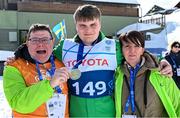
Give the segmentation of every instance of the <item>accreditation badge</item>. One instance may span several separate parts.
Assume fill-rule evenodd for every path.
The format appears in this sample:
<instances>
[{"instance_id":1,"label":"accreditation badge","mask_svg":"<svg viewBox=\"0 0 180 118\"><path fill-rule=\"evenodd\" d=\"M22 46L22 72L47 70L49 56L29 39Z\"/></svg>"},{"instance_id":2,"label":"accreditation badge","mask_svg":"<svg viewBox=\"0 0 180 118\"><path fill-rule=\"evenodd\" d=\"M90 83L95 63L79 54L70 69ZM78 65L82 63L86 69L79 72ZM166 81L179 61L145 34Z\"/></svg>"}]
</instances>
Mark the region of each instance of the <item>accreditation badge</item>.
<instances>
[{"instance_id":1,"label":"accreditation badge","mask_svg":"<svg viewBox=\"0 0 180 118\"><path fill-rule=\"evenodd\" d=\"M51 99L49 99L46 103L48 114L48 118L64 118L65 116L66 101L66 95L58 93L54 93L54 94Z\"/></svg>"},{"instance_id":2,"label":"accreditation badge","mask_svg":"<svg viewBox=\"0 0 180 118\"><path fill-rule=\"evenodd\" d=\"M135 115L128 115L124 114L123 113L122 118L137 118L137 116Z\"/></svg>"},{"instance_id":3,"label":"accreditation badge","mask_svg":"<svg viewBox=\"0 0 180 118\"><path fill-rule=\"evenodd\" d=\"M180 76L180 68L177 68L177 76Z\"/></svg>"}]
</instances>

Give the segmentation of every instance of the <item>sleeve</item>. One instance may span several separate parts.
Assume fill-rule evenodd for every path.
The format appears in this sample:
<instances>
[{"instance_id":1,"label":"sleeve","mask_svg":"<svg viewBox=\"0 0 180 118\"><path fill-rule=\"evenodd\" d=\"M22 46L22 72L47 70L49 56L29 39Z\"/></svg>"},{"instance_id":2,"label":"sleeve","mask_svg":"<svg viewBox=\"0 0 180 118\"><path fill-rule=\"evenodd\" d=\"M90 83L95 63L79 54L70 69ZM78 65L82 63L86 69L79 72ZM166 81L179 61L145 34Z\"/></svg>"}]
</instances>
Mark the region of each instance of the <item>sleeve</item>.
<instances>
[{"instance_id":1,"label":"sleeve","mask_svg":"<svg viewBox=\"0 0 180 118\"><path fill-rule=\"evenodd\" d=\"M4 92L7 100L12 109L18 112L23 113L29 113L34 111L41 105L45 102L51 97L52 97L54 90L52 89L48 80L44 80L39 82L38 83L31 86L27 87L21 73L19 72L17 68L10 66L6 66L4 70L3 77L3 82Z\"/></svg>"},{"instance_id":2,"label":"sleeve","mask_svg":"<svg viewBox=\"0 0 180 118\"><path fill-rule=\"evenodd\" d=\"M64 40L62 40L62 42L61 40L57 46L56 45L53 51L54 56L59 60L62 61L62 53L63 49L61 48L63 48Z\"/></svg>"},{"instance_id":3,"label":"sleeve","mask_svg":"<svg viewBox=\"0 0 180 118\"><path fill-rule=\"evenodd\" d=\"M166 81L167 85L166 83L167 87L167 89L166 89L168 92L168 94L171 100L174 107L175 111L177 115L177 117L180 117L180 91L176 85L173 79L166 78L167 80Z\"/></svg>"},{"instance_id":4,"label":"sleeve","mask_svg":"<svg viewBox=\"0 0 180 118\"><path fill-rule=\"evenodd\" d=\"M176 85L173 79L166 76L163 76L159 74L158 76L160 76L157 78L161 78L158 80L162 81L160 83L160 85L163 89L164 93L166 93L166 95L164 99L166 99L167 100L165 104L167 104L167 111L171 111L171 113L169 114L169 117L171 117L174 115L170 115L171 114L174 114L172 113L173 111L172 109L174 109L174 111L177 116L178 117L180 117L180 91ZM171 105L172 103L172 107L170 107Z\"/></svg>"},{"instance_id":5,"label":"sleeve","mask_svg":"<svg viewBox=\"0 0 180 118\"><path fill-rule=\"evenodd\" d=\"M162 102L170 118L171 117L175 117L180 116L180 91L176 85L173 79L170 79L169 77L162 75L156 70L151 70L151 74L149 79L151 83L156 91Z\"/></svg>"}]
</instances>

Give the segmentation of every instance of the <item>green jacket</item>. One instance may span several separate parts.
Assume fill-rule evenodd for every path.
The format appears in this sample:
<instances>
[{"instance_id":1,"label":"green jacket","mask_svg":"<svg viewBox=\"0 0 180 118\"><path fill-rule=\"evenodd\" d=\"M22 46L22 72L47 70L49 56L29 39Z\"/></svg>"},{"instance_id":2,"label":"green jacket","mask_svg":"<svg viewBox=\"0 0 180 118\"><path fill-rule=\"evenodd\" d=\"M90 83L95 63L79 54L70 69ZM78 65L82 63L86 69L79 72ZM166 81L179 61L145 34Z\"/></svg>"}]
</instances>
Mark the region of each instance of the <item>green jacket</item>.
<instances>
[{"instance_id":1,"label":"green jacket","mask_svg":"<svg viewBox=\"0 0 180 118\"><path fill-rule=\"evenodd\" d=\"M173 79L168 79L170 78L160 75L160 73L156 70L151 70L151 73L149 78L150 82L159 96L170 118L171 117L180 117L180 92L177 88L177 87L174 82ZM122 98L121 94L122 95L123 78L124 74L123 73L120 69L120 67L117 68L115 79L116 77L115 88L115 97L116 113L116 117L121 117L122 115L121 110L122 112L122 102L121 104Z\"/></svg>"}]
</instances>

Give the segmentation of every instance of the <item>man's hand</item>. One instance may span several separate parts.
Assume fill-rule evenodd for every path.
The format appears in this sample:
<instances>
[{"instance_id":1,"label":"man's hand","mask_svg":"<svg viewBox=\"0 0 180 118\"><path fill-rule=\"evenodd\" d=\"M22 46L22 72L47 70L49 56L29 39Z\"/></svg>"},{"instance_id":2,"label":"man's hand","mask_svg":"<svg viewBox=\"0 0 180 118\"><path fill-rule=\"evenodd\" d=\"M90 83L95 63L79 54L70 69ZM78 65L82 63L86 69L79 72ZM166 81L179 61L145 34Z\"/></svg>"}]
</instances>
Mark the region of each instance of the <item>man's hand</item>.
<instances>
[{"instance_id":1,"label":"man's hand","mask_svg":"<svg viewBox=\"0 0 180 118\"><path fill-rule=\"evenodd\" d=\"M173 74L171 66L168 62L167 60L163 59L162 61L161 59L160 66L160 70L161 74L171 77L172 77Z\"/></svg>"},{"instance_id":2,"label":"man's hand","mask_svg":"<svg viewBox=\"0 0 180 118\"><path fill-rule=\"evenodd\" d=\"M5 66L15 61L15 57L8 57L6 61L4 62L4 66Z\"/></svg>"},{"instance_id":3,"label":"man's hand","mask_svg":"<svg viewBox=\"0 0 180 118\"><path fill-rule=\"evenodd\" d=\"M56 88L54 87L58 86L64 82L67 82L67 79L69 79L70 75L67 68L66 67L62 67L60 68L55 70L54 76L53 77L50 81L50 84L52 88Z\"/></svg>"}]
</instances>

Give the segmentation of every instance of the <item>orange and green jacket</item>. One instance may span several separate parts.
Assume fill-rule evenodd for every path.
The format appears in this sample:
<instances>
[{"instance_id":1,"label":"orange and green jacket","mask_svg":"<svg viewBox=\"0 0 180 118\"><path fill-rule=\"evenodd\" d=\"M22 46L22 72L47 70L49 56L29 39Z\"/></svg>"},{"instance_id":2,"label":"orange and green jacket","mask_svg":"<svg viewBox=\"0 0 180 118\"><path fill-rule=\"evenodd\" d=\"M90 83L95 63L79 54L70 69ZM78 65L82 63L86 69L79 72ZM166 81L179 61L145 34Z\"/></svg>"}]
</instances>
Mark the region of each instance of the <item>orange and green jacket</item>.
<instances>
[{"instance_id":1,"label":"orange and green jacket","mask_svg":"<svg viewBox=\"0 0 180 118\"><path fill-rule=\"evenodd\" d=\"M23 59L20 58L16 60L11 64L5 67L3 75L3 80L4 92L7 99L13 111L13 117L48 117L48 115L45 102L50 99L55 91L54 90L50 85L50 79L51 78L46 75L47 69L51 69L51 63L49 62L42 65L40 63L39 67L41 72L43 76L43 80L41 82L39 79L38 74L36 70L36 65ZM68 92L67 83L65 83L61 85L62 91L62 93L67 95L66 110L65 117L69 117L68 106ZM55 58L55 62L56 68L63 67L64 65L57 60Z\"/></svg>"}]
</instances>

